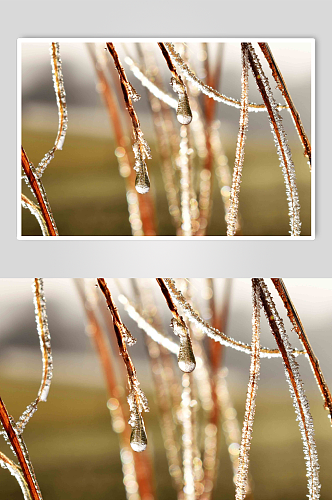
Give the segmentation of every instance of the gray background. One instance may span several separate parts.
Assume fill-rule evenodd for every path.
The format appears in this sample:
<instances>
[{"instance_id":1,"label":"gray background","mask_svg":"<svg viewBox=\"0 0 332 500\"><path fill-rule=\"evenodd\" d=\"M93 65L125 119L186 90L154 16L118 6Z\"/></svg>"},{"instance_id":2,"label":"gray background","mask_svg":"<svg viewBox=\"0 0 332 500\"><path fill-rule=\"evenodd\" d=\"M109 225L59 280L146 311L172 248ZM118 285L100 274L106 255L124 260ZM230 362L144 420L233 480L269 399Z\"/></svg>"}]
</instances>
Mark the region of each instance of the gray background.
<instances>
[{"instance_id":1,"label":"gray background","mask_svg":"<svg viewBox=\"0 0 332 500\"><path fill-rule=\"evenodd\" d=\"M121 276L153 276L157 275L190 276L221 276L244 277L252 276L317 277L330 276L330 201L331 171L329 154L330 146L330 107L329 96L331 88L330 47L330 3L325 1L307 2L302 1L272 2L261 1L241 2L181 1L155 2L88 2L71 0L66 2L33 1L8 3L2 33L2 65L1 94L2 98L1 147L2 179L1 212L2 254L0 276L7 277L39 275L49 277L112 275ZM141 36L222 37L315 37L316 44L316 241L138 241L134 239L123 241L16 241L16 38L21 37L51 37L137 37Z\"/></svg>"}]
</instances>

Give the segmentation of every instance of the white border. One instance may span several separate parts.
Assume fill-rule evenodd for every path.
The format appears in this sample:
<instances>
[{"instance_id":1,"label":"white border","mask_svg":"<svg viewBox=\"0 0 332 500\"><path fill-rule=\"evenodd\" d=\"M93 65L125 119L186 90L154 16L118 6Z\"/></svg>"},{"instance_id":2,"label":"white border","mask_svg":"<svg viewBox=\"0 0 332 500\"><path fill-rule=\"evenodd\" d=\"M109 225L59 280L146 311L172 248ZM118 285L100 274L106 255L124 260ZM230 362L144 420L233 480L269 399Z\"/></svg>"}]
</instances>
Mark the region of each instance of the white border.
<instances>
[{"instance_id":1,"label":"white border","mask_svg":"<svg viewBox=\"0 0 332 500\"><path fill-rule=\"evenodd\" d=\"M302 241L315 239L315 123L315 38L195 38L191 37L181 38L174 37L168 38L162 37L162 41L177 42L208 42L213 43L268 42L311 43L311 133L312 155L311 190L311 235L294 237L290 236L236 236L232 237L224 236L61 236L57 237L47 236L22 236L21 231L22 216L21 203L21 128L22 110L21 87L22 80L21 63L21 47L23 43L50 43L56 38L19 38L17 40L17 240L36 240L40 241L45 240L102 240L126 240L130 241L143 240L147 241L152 240L156 241L163 240L219 240L224 241L273 240ZM110 40L121 43L124 42L132 43L137 42L157 42L161 40L155 37L147 38L136 37L132 38L60 38L55 39L63 43L105 43Z\"/></svg>"}]
</instances>

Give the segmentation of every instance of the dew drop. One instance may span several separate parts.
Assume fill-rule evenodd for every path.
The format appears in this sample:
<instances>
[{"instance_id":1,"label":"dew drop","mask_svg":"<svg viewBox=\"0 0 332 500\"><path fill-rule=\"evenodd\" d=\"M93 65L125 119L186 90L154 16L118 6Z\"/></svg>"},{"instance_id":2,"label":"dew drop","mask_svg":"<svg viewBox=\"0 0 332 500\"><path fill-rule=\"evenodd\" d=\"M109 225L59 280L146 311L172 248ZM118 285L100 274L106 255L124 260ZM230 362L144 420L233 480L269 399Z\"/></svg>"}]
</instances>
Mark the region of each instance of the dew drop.
<instances>
[{"instance_id":1,"label":"dew drop","mask_svg":"<svg viewBox=\"0 0 332 500\"><path fill-rule=\"evenodd\" d=\"M136 452L141 452L145 450L147 446L147 437L142 417L138 411L135 416L135 420L131 434L130 441L131 448Z\"/></svg>"},{"instance_id":2,"label":"dew drop","mask_svg":"<svg viewBox=\"0 0 332 500\"><path fill-rule=\"evenodd\" d=\"M177 117L177 120L183 125L187 125L191 123L192 119L192 114L191 109L189 104L189 100L186 92L182 93L179 93L179 98L178 105L176 113Z\"/></svg>"},{"instance_id":3,"label":"dew drop","mask_svg":"<svg viewBox=\"0 0 332 500\"><path fill-rule=\"evenodd\" d=\"M144 194L148 192L150 188L150 182L147 170L144 164L141 166L143 167L138 170L135 181L135 187L137 192L141 194Z\"/></svg>"},{"instance_id":4,"label":"dew drop","mask_svg":"<svg viewBox=\"0 0 332 500\"><path fill-rule=\"evenodd\" d=\"M184 336L180 336L180 347L178 357L178 363L179 367L183 372L188 373L192 372L195 369L196 365L195 357L193 351L189 335Z\"/></svg>"}]
</instances>

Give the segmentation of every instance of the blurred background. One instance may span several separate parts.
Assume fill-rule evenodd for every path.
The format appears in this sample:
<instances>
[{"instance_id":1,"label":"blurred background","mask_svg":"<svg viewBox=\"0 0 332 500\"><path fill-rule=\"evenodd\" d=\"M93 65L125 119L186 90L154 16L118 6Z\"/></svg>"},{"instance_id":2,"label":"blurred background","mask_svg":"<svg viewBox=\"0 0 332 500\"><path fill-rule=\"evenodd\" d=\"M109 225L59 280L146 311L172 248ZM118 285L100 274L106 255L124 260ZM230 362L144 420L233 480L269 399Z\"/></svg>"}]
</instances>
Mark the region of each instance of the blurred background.
<instances>
[{"instance_id":1,"label":"blurred background","mask_svg":"<svg viewBox=\"0 0 332 500\"><path fill-rule=\"evenodd\" d=\"M68 111L68 129L63 151L58 151L43 176L43 181L61 236L102 236L131 234L126 197L125 179L120 176L117 160L114 152L117 146L97 80L95 68L85 43L60 43ZM240 199L240 209L243 235L279 236L289 234L288 212L284 182L266 113L250 113ZM53 146L57 130L57 110L53 87L48 43L23 42L22 46L22 143L30 160L36 166L48 150ZM148 160L152 199L155 206L156 235L175 235L176 231L169 211L160 167L161 159L157 146L155 132L146 90L133 75L124 60L127 54L138 62L138 43L115 44L130 81L142 97L135 105L146 138L152 150L152 160ZM283 75L309 138L311 131L311 43L272 41L270 47ZM282 114L295 165L301 209L302 235L310 235L310 172L290 114L284 110ZM241 92L241 56L239 43L224 43L219 90L226 95L239 99ZM239 110L217 102L215 118L220 122L220 138L231 169L233 168L238 128ZM226 228L220 187L214 178L212 197L213 202L212 215L207 230L207 235L225 235ZM186 46L190 64L203 81L206 75L204 68L206 53L201 44L189 42ZM170 76L165 62L156 44L144 43L140 45L143 52L152 52L166 91L176 97L169 84ZM22 211L22 235L40 235L40 229L34 218L26 209ZM250 73L249 80L251 102L263 102ZM208 43L209 62L214 67L218 44ZM275 85L258 45L254 44L273 89ZM127 121L123 121L127 143L131 146L131 131ZM274 96L278 102L283 103L282 95L277 89ZM23 183L23 193L31 198L30 189ZM193 169L198 170L197 157L193 159ZM109 58L109 70L117 76ZM181 126L174 120L174 127L179 131ZM97 44L97 50L103 51L103 44ZM120 94L120 107L124 110L123 100ZM201 94L198 101L203 104Z\"/></svg>"},{"instance_id":2,"label":"blurred background","mask_svg":"<svg viewBox=\"0 0 332 500\"><path fill-rule=\"evenodd\" d=\"M40 403L39 408L24 432L24 436L44 498L50 500L69 498L74 500L115 498L124 500L125 496L117 436L112 429L109 411L106 406L108 397L98 357L94 349L90 330L86 328L85 313L74 282L69 279L45 279L44 284L54 360L54 375L47 404ZM262 359L250 463L254 489L253 498L258 500L303 499L306 494L305 466L300 435L281 361L277 359ZM31 279L0 279L0 376L1 396L11 414L17 419L26 407L36 396L39 386L42 366L32 300ZM158 499L177 499L168 471L158 417L151 367L144 343L144 334L125 312L119 300L119 284L133 301L140 286L150 290L161 318L163 332L172 335L169 325L171 316L155 280L106 279L123 321L138 340L136 345L129 348L142 389L148 397L151 412L144 415L149 440L147 453L151 454L154 471L153 485ZM285 283L297 309L330 388L332 384L332 369L331 365L332 279L286 279ZM323 402L306 358L299 357L300 370L314 421L322 487L322 499L332 499L330 476L332 461L332 433ZM223 293L226 285L231 286L229 315L226 328L228 336L251 343L251 283L249 279L236 279L231 282L221 279L214 279L213 284L217 314L221 313ZM232 400L241 426L243 417L250 361L250 356L226 347L222 356L222 365L228 368L227 379ZM213 498L234 498L231 466L224 437L221 432L220 445L220 468ZM193 300L206 320L211 321L209 302L211 295L211 283L203 279L190 279ZM5 470L0 470L0 488L2 499L20 500L22 496L15 479ZM270 281L266 280L295 348L300 346ZM275 343L262 314L262 345L274 348ZM10 451L2 439L1 451L10 455ZM174 372L180 378L174 355ZM183 280L178 280L178 286L185 284Z\"/></svg>"}]
</instances>

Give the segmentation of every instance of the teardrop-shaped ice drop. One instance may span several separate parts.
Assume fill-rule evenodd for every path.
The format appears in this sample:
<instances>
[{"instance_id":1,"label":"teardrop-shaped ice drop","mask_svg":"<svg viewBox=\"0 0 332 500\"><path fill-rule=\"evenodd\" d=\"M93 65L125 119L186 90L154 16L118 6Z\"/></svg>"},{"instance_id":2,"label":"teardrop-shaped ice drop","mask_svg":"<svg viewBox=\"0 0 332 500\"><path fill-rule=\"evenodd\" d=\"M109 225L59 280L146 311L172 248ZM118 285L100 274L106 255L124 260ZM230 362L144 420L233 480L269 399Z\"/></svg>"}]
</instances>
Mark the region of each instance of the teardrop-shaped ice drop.
<instances>
[{"instance_id":1,"label":"teardrop-shaped ice drop","mask_svg":"<svg viewBox=\"0 0 332 500\"><path fill-rule=\"evenodd\" d=\"M145 166L143 164L143 166L137 173L135 181L135 187L137 192L141 194L144 194L148 192L150 188L150 182L147 170Z\"/></svg>"},{"instance_id":2,"label":"teardrop-shaped ice drop","mask_svg":"<svg viewBox=\"0 0 332 500\"><path fill-rule=\"evenodd\" d=\"M189 104L189 100L186 92L182 92L184 93L179 93L179 98L177 110L176 114L177 116L177 120L183 125L187 125L191 123L192 119L192 114L191 109Z\"/></svg>"},{"instance_id":3,"label":"teardrop-shaped ice drop","mask_svg":"<svg viewBox=\"0 0 332 500\"><path fill-rule=\"evenodd\" d=\"M145 429L143 420L140 414L138 413L135 419L135 424L132 430L130 440L130 444L132 449L136 452L141 452L145 450L147 446L147 437Z\"/></svg>"},{"instance_id":4,"label":"teardrop-shaped ice drop","mask_svg":"<svg viewBox=\"0 0 332 500\"><path fill-rule=\"evenodd\" d=\"M178 357L178 363L179 367L183 372L188 373L192 372L195 369L196 365L195 357L193 351L191 341L189 335L184 336L180 336L180 345Z\"/></svg>"}]
</instances>

